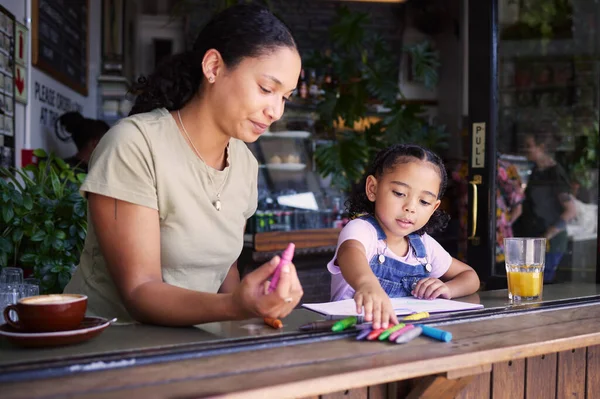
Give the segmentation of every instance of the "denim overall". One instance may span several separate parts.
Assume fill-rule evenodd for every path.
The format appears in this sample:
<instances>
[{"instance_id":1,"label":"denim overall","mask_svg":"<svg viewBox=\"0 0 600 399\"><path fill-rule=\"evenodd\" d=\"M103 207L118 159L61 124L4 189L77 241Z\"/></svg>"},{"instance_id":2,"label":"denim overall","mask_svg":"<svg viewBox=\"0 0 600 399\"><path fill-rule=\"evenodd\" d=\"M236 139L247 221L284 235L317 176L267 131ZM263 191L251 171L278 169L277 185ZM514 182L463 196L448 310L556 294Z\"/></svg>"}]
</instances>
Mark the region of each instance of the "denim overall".
<instances>
[{"instance_id":1,"label":"denim overall","mask_svg":"<svg viewBox=\"0 0 600 399\"><path fill-rule=\"evenodd\" d=\"M381 253L376 253L369 262L371 268L378 279L382 287L390 298L399 297L410 296L412 291L419 280L429 277L432 268L427 259L425 248L420 236L415 233L411 233L407 237L420 265L410 265L385 255L385 250ZM377 240L384 240L387 238L385 233L377 221L373 216L367 216L361 218L372 224L377 232Z\"/></svg>"}]
</instances>

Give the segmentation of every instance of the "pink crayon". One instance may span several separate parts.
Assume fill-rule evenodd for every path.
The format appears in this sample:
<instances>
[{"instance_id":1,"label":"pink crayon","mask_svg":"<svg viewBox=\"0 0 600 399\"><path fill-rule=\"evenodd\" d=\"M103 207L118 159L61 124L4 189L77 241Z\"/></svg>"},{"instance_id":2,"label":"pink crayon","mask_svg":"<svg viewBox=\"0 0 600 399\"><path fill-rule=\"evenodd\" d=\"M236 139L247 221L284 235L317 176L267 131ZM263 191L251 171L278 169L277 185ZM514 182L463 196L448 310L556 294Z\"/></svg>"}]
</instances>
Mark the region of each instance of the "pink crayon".
<instances>
[{"instance_id":1,"label":"pink crayon","mask_svg":"<svg viewBox=\"0 0 600 399\"><path fill-rule=\"evenodd\" d=\"M414 326L415 325L409 324L399 330L391 334L389 338L389 341L395 342L396 339L401 335L410 330L414 328Z\"/></svg>"},{"instance_id":2,"label":"pink crayon","mask_svg":"<svg viewBox=\"0 0 600 399\"><path fill-rule=\"evenodd\" d=\"M295 248L295 244L289 243L288 247L284 251L281 256L280 262L274 272L268 289L268 293L272 293L276 288L278 284L280 277L282 267L287 264L291 262L293 257Z\"/></svg>"}]
</instances>

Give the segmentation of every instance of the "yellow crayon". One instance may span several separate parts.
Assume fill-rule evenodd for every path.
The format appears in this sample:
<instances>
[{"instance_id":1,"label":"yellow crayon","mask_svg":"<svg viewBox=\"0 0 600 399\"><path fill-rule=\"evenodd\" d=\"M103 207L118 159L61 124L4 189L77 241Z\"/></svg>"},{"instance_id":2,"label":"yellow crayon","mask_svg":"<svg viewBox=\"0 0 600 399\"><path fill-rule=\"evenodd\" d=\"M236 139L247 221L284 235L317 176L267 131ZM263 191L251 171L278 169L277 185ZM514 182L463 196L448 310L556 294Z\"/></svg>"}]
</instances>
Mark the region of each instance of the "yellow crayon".
<instances>
[{"instance_id":1,"label":"yellow crayon","mask_svg":"<svg viewBox=\"0 0 600 399\"><path fill-rule=\"evenodd\" d=\"M428 312L418 312L420 313L415 313L404 317L403 320L415 320L413 321L429 318L429 316L430 316Z\"/></svg>"}]
</instances>

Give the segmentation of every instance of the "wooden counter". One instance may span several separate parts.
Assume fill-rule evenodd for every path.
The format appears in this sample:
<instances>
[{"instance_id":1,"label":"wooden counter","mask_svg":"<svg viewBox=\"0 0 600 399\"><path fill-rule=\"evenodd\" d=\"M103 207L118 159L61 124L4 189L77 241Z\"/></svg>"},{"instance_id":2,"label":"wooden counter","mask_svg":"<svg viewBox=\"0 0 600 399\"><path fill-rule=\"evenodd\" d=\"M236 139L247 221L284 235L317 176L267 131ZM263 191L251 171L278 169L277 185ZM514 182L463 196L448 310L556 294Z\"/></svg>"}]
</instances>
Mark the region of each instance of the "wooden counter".
<instances>
[{"instance_id":1,"label":"wooden counter","mask_svg":"<svg viewBox=\"0 0 600 399\"><path fill-rule=\"evenodd\" d=\"M5 398L62 397L95 398L121 397L132 398L188 398L211 397L252 398L320 398L478 398L594 398L600 396L600 303L588 303L571 307L444 325L443 329L453 333L454 340L447 344L420 337L406 345L372 342L357 342L351 337L330 341L234 353L79 374L68 376L0 384L0 397Z\"/></svg>"}]
</instances>

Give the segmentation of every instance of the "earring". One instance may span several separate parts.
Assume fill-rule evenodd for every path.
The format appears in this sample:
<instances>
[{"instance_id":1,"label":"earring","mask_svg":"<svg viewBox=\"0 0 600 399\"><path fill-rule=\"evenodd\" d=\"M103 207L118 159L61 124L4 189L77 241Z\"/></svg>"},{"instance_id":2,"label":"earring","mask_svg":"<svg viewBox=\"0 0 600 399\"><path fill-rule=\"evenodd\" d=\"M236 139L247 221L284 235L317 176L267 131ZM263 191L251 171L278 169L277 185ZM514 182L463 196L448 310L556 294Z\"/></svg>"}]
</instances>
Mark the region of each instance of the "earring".
<instances>
[{"instance_id":1,"label":"earring","mask_svg":"<svg viewBox=\"0 0 600 399\"><path fill-rule=\"evenodd\" d=\"M210 83L214 83L215 79L214 76L210 76L208 79Z\"/></svg>"}]
</instances>

